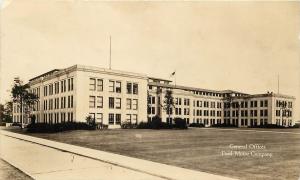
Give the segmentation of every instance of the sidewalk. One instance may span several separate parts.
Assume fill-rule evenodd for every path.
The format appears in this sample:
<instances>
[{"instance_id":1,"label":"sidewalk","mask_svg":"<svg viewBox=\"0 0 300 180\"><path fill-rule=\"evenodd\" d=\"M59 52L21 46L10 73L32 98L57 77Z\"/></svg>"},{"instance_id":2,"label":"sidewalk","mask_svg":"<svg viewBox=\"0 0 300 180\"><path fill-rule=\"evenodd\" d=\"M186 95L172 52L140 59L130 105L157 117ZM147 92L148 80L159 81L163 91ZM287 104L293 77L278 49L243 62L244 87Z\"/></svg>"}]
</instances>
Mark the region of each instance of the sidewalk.
<instances>
[{"instance_id":1,"label":"sidewalk","mask_svg":"<svg viewBox=\"0 0 300 180\"><path fill-rule=\"evenodd\" d=\"M130 157L115 154L91 149L52 141L34 137L18 134L0 130L0 157L35 179L118 179L128 179L132 180L137 179L149 179L153 180L158 179L214 179L218 180L225 179L231 179L224 177L187 169L167 165Z\"/></svg>"}]
</instances>

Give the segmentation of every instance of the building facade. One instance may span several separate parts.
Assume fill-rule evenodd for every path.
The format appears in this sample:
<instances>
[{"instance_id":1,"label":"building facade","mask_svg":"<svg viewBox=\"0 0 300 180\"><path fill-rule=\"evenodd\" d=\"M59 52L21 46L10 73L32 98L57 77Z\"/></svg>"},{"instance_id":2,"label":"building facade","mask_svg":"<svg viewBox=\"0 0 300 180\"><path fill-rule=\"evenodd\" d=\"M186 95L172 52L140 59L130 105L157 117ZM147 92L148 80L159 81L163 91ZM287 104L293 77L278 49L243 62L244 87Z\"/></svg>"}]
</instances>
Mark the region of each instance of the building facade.
<instances>
[{"instance_id":1,"label":"building facade","mask_svg":"<svg viewBox=\"0 0 300 180\"><path fill-rule=\"evenodd\" d=\"M79 65L75 65L65 69L56 69L29 80L30 91L34 93L39 97L39 101L28 111L28 107L23 108L24 117L23 122L26 124L30 123L30 117L35 116L36 122L49 123L58 123L71 121L82 122L86 122L86 117L91 116L98 123L106 124L111 128L118 128L122 123L127 122L136 123L150 121L157 115L165 122L172 122L174 118L178 117L183 119L189 124L194 123L209 126L217 124L228 124L240 127L255 126L267 124L275 124L285 126L294 126L293 113L293 106L295 98L290 96L271 93L252 95L229 90L220 91L189 87L172 85L171 81L157 78L150 77L146 76L148 75ZM165 96L167 91L172 91L173 97L175 101L175 107L168 112L163 109ZM15 103L13 111L13 118L14 122L21 122L21 111L19 105Z\"/></svg>"}]
</instances>

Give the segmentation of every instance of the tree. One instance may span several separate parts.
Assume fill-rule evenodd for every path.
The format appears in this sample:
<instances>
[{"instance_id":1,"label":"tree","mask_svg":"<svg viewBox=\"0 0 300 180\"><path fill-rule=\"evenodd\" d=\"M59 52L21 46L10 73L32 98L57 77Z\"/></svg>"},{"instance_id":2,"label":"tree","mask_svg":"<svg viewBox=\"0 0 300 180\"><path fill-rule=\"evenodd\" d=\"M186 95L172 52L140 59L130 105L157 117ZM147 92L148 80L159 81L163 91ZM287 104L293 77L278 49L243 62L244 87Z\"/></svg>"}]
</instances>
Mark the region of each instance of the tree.
<instances>
[{"instance_id":1,"label":"tree","mask_svg":"<svg viewBox=\"0 0 300 180\"><path fill-rule=\"evenodd\" d=\"M13 104L10 100L9 102L6 102L4 106L3 116L3 120L4 122L8 122L10 123L12 122L12 118Z\"/></svg>"},{"instance_id":2,"label":"tree","mask_svg":"<svg viewBox=\"0 0 300 180\"><path fill-rule=\"evenodd\" d=\"M29 92L29 88L30 88L29 84L26 84L24 85L20 82L16 82L18 83L15 83L11 91L13 102L20 104L21 120L22 129L23 127L23 109L25 109L24 107L28 108L28 113L30 113L30 108L38 99L37 95L33 94L34 93Z\"/></svg>"},{"instance_id":3,"label":"tree","mask_svg":"<svg viewBox=\"0 0 300 180\"><path fill-rule=\"evenodd\" d=\"M163 109L167 112L170 125L171 123L172 125L171 117L170 119L171 115L172 108L175 108L174 97L173 99L173 94L172 90L166 90L166 91L163 103L164 103L163 105Z\"/></svg>"}]
</instances>

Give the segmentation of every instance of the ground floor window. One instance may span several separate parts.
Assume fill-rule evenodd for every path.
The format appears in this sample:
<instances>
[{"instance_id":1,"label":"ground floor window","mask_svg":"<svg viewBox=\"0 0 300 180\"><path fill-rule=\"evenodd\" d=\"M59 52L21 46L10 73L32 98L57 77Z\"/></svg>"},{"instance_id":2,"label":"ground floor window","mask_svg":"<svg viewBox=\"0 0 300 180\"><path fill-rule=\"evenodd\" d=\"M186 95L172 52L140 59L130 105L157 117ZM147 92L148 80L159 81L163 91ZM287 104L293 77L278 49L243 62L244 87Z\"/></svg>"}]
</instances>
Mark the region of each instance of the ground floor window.
<instances>
[{"instance_id":1,"label":"ground floor window","mask_svg":"<svg viewBox=\"0 0 300 180\"><path fill-rule=\"evenodd\" d=\"M116 118L115 121L116 119L115 124L121 124L121 114L116 114Z\"/></svg>"},{"instance_id":2,"label":"ground floor window","mask_svg":"<svg viewBox=\"0 0 300 180\"><path fill-rule=\"evenodd\" d=\"M96 116L96 123L103 123L103 114L101 113L97 113Z\"/></svg>"},{"instance_id":3,"label":"ground floor window","mask_svg":"<svg viewBox=\"0 0 300 180\"><path fill-rule=\"evenodd\" d=\"M110 113L109 114L109 124L114 124L114 114Z\"/></svg>"}]
</instances>

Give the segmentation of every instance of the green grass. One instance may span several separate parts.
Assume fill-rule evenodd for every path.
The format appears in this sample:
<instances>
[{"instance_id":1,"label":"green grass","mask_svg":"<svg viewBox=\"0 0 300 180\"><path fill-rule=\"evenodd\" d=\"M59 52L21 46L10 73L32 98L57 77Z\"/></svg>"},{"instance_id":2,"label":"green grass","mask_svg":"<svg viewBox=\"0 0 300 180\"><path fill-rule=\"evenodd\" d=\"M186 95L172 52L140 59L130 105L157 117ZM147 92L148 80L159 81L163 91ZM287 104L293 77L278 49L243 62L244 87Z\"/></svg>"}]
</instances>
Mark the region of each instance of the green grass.
<instances>
[{"instance_id":1,"label":"green grass","mask_svg":"<svg viewBox=\"0 0 300 180\"><path fill-rule=\"evenodd\" d=\"M110 152L153 161L195 170L242 179L298 179L300 174L300 134L282 134L270 132L265 133L261 132L244 131L249 130L268 131L271 129L232 129L228 130L220 129L203 129L205 128L191 129L185 130L144 130L134 129L124 130L120 129L116 130L96 131L74 131L52 134L28 134L35 136L52 140ZM229 144L241 145L248 144L261 144L266 146L266 150L259 151L272 153L272 158L244 157L221 156L221 150L229 150ZM300 129L272 129L272 131L276 131L300 133Z\"/></svg>"}]
</instances>

